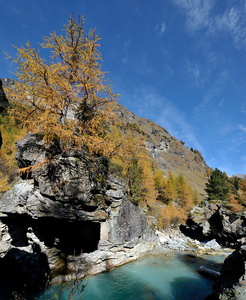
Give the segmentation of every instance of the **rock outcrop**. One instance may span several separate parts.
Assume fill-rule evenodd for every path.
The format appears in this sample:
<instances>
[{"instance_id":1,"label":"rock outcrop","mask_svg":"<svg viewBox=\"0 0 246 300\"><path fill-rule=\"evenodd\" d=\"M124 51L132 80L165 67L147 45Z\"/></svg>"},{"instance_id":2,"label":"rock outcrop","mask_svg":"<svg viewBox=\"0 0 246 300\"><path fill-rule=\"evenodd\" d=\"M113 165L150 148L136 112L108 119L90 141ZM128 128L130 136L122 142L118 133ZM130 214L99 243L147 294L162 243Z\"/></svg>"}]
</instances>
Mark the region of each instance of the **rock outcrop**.
<instances>
[{"instance_id":1,"label":"rock outcrop","mask_svg":"<svg viewBox=\"0 0 246 300\"><path fill-rule=\"evenodd\" d=\"M215 239L223 245L228 246L235 248L243 244L246 240L246 213L234 213L222 207L221 203L219 201L216 203L208 203L204 208L196 207L192 210L190 219L188 219L186 226L181 226L181 231L187 235L188 235L199 240L204 240L208 238L212 238Z\"/></svg>"},{"instance_id":2,"label":"rock outcrop","mask_svg":"<svg viewBox=\"0 0 246 300\"><path fill-rule=\"evenodd\" d=\"M20 181L12 189L5 193L0 202L0 266L5 279L11 278L11 282L15 273L16 279L22 278L21 283L35 288L45 282L47 274L51 275L54 280L81 278L88 274L95 274L112 268L133 260L153 250L158 243L158 238L146 224L146 217L141 208L130 201L127 195L127 186L123 179L108 173L107 162L103 157L90 158L85 151L68 150L62 153L57 145L45 149L42 140L39 136L29 133L27 137L16 143L18 151L16 157L18 164L22 169ZM18 271L13 274L13 267ZM29 168L30 164L34 168Z\"/></svg>"},{"instance_id":3,"label":"rock outcrop","mask_svg":"<svg viewBox=\"0 0 246 300\"><path fill-rule=\"evenodd\" d=\"M8 105L8 101L4 92L2 85L2 81L0 78L0 114ZM2 140L1 133L0 131L0 149L2 145Z\"/></svg>"},{"instance_id":4,"label":"rock outcrop","mask_svg":"<svg viewBox=\"0 0 246 300\"><path fill-rule=\"evenodd\" d=\"M213 294L206 298L207 300L211 299L233 299L237 300L242 299L246 299L246 244L240 247L225 259L221 272L220 277L216 281L213 287Z\"/></svg>"}]
</instances>

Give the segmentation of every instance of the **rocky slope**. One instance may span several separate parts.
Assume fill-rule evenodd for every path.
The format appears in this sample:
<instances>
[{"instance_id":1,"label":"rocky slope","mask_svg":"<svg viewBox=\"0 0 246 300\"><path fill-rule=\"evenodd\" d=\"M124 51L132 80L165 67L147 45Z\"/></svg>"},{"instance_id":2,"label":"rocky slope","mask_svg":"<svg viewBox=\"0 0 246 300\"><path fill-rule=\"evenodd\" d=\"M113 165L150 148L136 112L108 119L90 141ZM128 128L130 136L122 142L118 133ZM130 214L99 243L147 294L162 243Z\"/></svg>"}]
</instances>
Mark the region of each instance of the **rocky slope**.
<instances>
[{"instance_id":1,"label":"rocky slope","mask_svg":"<svg viewBox=\"0 0 246 300\"><path fill-rule=\"evenodd\" d=\"M204 190L208 177L208 170L209 168L200 153L196 150L193 151L184 145L184 142L179 141L168 133L165 129L148 119L140 118L120 104L119 103L115 112L118 119L126 126L121 130L131 130L134 137L135 136L142 135L146 142L146 147L150 156L154 161L163 174L167 177L170 171L172 171L175 177L182 173L191 187L197 190L202 201L207 193Z\"/></svg>"}]
</instances>

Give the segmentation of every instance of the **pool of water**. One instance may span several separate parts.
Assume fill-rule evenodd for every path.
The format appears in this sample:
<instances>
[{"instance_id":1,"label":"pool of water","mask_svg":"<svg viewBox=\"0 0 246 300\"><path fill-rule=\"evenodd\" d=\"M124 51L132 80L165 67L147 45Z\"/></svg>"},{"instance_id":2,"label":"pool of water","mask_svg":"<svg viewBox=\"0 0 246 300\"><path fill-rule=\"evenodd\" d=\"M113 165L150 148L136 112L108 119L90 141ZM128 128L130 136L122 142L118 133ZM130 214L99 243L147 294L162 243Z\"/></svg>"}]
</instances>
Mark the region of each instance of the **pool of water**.
<instances>
[{"instance_id":1,"label":"pool of water","mask_svg":"<svg viewBox=\"0 0 246 300\"><path fill-rule=\"evenodd\" d=\"M175 300L173 299L183 300L202 299L212 291L213 281L204 277L197 273L197 269L202 265L207 267L219 271L225 258L224 254L213 256L206 255L202 257L196 258L186 254L173 254L150 255L107 272L94 276L87 276L73 291L75 294L73 299L95 300L100 299L127 300L134 299L160 299ZM69 293L71 293L71 285L62 288L58 285L43 293L35 296L40 300L49 299L56 299L65 300L69 299ZM82 295L77 291L81 289L81 284L86 284Z\"/></svg>"}]
</instances>

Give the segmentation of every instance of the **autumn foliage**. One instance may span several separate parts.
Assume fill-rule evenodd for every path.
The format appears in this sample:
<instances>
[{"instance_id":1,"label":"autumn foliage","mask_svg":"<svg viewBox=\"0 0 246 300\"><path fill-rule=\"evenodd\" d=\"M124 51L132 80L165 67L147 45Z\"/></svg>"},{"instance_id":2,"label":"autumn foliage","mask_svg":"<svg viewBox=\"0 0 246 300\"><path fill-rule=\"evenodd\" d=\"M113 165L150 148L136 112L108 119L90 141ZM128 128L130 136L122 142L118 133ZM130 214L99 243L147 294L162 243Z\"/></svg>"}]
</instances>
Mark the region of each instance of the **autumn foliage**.
<instances>
[{"instance_id":1,"label":"autumn foliage","mask_svg":"<svg viewBox=\"0 0 246 300\"><path fill-rule=\"evenodd\" d=\"M174 177L173 173L170 170L168 178L165 178L160 170L157 170L154 177L155 185L157 193L157 200L161 201L163 204L157 213L158 217L158 228L166 227L172 225L178 225L185 222L192 207L199 202L198 195L196 190L193 191L188 184L185 178L181 175Z\"/></svg>"},{"instance_id":2,"label":"autumn foliage","mask_svg":"<svg viewBox=\"0 0 246 300\"><path fill-rule=\"evenodd\" d=\"M50 144L54 139L59 142L61 148L85 146L90 152L101 152L106 155L114 146L105 136L106 121L112 116L110 109L117 97L112 91L112 87L106 79L105 72L101 71L101 56L99 50L99 39L94 30L84 33L84 18L77 20L72 15L68 23L64 28L64 35L57 35L55 32L44 38L37 52L27 41L26 47L17 48L17 58L13 59L9 57L17 66L16 75L19 79L14 88L7 92L14 104L10 114L24 126L34 131L43 133L45 145ZM47 58L47 51L50 56Z\"/></svg>"},{"instance_id":3,"label":"autumn foliage","mask_svg":"<svg viewBox=\"0 0 246 300\"><path fill-rule=\"evenodd\" d=\"M4 192L10 188L10 182L17 167L15 157L16 149L15 142L20 139L24 137L27 133L25 129L21 129L16 122L5 114L0 116L0 130L3 141L3 144L0 150L0 193Z\"/></svg>"}]
</instances>

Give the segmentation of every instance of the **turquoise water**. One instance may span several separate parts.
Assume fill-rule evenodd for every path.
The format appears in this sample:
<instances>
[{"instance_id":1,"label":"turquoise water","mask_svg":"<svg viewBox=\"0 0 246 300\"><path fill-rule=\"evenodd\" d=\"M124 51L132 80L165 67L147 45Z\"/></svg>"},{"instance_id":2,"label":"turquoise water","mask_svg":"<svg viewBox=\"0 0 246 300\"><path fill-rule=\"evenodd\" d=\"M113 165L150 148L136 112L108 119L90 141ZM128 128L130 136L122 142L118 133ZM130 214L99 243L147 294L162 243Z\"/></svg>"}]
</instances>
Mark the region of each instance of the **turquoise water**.
<instances>
[{"instance_id":1,"label":"turquoise water","mask_svg":"<svg viewBox=\"0 0 246 300\"><path fill-rule=\"evenodd\" d=\"M109 299L117 300L144 299L150 299L185 300L202 299L212 291L212 287L213 281L205 278L197 273L197 269L202 265L219 271L226 256L206 256L199 258L195 258L185 254L173 254L163 255L155 255L147 256L131 263L122 266L110 271L94 276L88 276L81 284L86 284L82 298L86 300ZM59 294L58 300L68 300L69 288L61 290L60 286L52 286L52 290L46 291L46 293L38 296L38 300L51 299L55 299L54 294ZM81 296L75 295L74 299L81 299Z\"/></svg>"}]
</instances>

